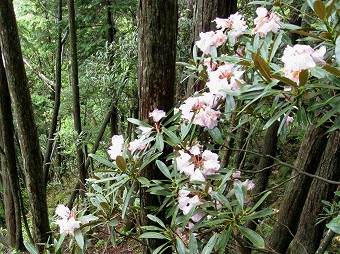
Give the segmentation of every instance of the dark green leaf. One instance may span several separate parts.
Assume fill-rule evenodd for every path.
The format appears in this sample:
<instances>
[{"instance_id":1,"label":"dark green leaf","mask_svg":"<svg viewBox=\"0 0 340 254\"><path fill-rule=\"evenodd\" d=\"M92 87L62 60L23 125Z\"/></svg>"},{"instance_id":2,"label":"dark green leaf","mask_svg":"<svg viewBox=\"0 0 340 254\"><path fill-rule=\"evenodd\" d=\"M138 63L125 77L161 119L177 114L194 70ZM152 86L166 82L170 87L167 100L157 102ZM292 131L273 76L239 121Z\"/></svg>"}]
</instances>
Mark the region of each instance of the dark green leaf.
<instances>
[{"instance_id":1,"label":"dark green leaf","mask_svg":"<svg viewBox=\"0 0 340 254\"><path fill-rule=\"evenodd\" d=\"M125 217L125 214L131 198L131 196L135 188L135 183L133 183L128 192L128 193L125 198L124 201L122 209L122 219L126 218Z\"/></svg>"},{"instance_id":2,"label":"dark green leaf","mask_svg":"<svg viewBox=\"0 0 340 254\"><path fill-rule=\"evenodd\" d=\"M194 234L191 234L189 240L189 246L190 254L197 254L198 252L198 246L196 238Z\"/></svg>"},{"instance_id":3,"label":"dark green leaf","mask_svg":"<svg viewBox=\"0 0 340 254\"><path fill-rule=\"evenodd\" d=\"M78 246L79 246L79 248L83 250L84 248L84 238L82 232L79 230L75 230L75 234L74 236Z\"/></svg>"},{"instance_id":4,"label":"dark green leaf","mask_svg":"<svg viewBox=\"0 0 340 254\"><path fill-rule=\"evenodd\" d=\"M239 231L248 239L258 248L264 248L265 246L263 238L257 233L254 231L248 228L242 226L238 226Z\"/></svg>"},{"instance_id":5,"label":"dark green leaf","mask_svg":"<svg viewBox=\"0 0 340 254\"><path fill-rule=\"evenodd\" d=\"M224 143L222 134L218 127L214 127L216 128L210 129L208 130L209 134L216 143L222 145Z\"/></svg>"},{"instance_id":6,"label":"dark green leaf","mask_svg":"<svg viewBox=\"0 0 340 254\"><path fill-rule=\"evenodd\" d=\"M140 238L144 238L159 239L166 239L166 237L162 234L158 232L145 232L147 233L143 233L141 236L140 234Z\"/></svg>"},{"instance_id":7,"label":"dark green leaf","mask_svg":"<svg viewBox=\"0 0 340 254\"><path fill-rule=\"evenodd\" d=\"M146 216L151 220L157 223L161 226L166 229L166 228L163 222L157 217L153 215L149 214Z\"/></svg>"},{"instance_id":8,"label":"dark green leaf","mask_svg":"<svg viewBox=\"0 0 340 254\"><path fill-rule=\"evenodd\" d=\"M215 233L210 239L203 249L201 253L202 254L210 254L212 251L215 245L217 238L217 234Z\"/></svg>"},{"instance_id":9,"label":"dark green leaf","mask_svg":"<svg viewBox=\"0 0 340 254\"><path fill-rule=\"evenodd\" d=\"M156 147L160 152L163 151L164 147L163 135L159 133L157 133L156 137L156 141L155 145Z\"/></svg>"},{"instance_id":10,"label":"dark green leaf","mask_svg":"<svg viewBox=\"0 0 340 254\"><path fill-rule=\"evenodd\" d=\"M338 103L338 105L334 107L330 110L324 115L323 116L318 122L317 125L317 127L321 126L321 125L334 115L339 113L340 111L340 106Z\"/></svg>"},{"instance_id":11,"label":"dark green leaf","mask_svg":"<svg viewBox=\"0 0 340 254\"><path fill-rule=\"evenodd\" d=\"M158 167L161 171L168 179L172 179L171 174L169 170L165 164L161 161L160 160L156 160L156 163Z\"/></svg>"},{"instance_id":12,"label":"dark green leaf","mask_svg":"<svg viewBox=\"0 0 340 254\"><path fill-rule=\"evenodd\" d=\"M32 254L39 254L39 251L37 247L31 243L27 241L24 241L24 244L27 250Z\"/></svg>"},{"instance_id":13,"label":"dark green leaf","mask_svg":"<svg viewBox=\"0 0 340 254\"><path fill-rule=\"evenodd\" d=\"M267 192L266 192L256 204L251 208L250 212L254 212L264 201L268 196L269 195L273 192L269 191Z\"/></svg>"},{"instance_id":14,"label":"dark green leaf","mask_svg":"<svg viewBox=\"0 0 340 254\"><path fill-rule=\"evenodd\" d=\"M163 126L162 130L170 139L170 140L173 144L177 145L181 144L181 142L180 138L176 136L176 134L171 131L172 130L167 129L164 127Z\"/></svg>"},{"instance_id":15,"label":"dark green leaf","mask_svg":"<svg viewBox=\"0 0 340 254\"><path fill-rule=\"evenodd\" d=\"M137 119L131 118L127 118L128 121L136 125L141 126L148 127L152 127L152 126L145 122L141 121Z\"/></svg>"},{"instance_id":16,"label":"dark green leaf","mask_svg":"<svg viewBox=\"0 0 340 254\"><path fill-rule=\"evenodd\" d=\"M336 234L340 234L340 216L337 217L333 219L327 224L326 223L326 227L330 229L336 233Z\"/></svg>"},{"instance_id":17,"label":"dark green leaf","mask_svg":"<svg viewBox=\"0 0 340 254\"><path fill-rule=\"evenodd\" d=\"M98 155L94 154L89 154L90 158L91 156L92 158L100 163L101 163L109 167L116 168L118 167L115 164L108 160Z\"/></svg>"},{"instance_id":18,"label":"dark green leaf","mask_svg":"<svg viewBox=\"0 0 340 254\"><path fill-rule=\"evenodd\" d=\"M262 210L254 213L248 216L247 215L247 219L252 220L260 218L266 217L270 215L274 214L274 212L271 208L267 208L267 209Z\"/></svg>"},{"instance_id":19,"label":"dark green leaf","mask_svg":"<svg viewBox=\"0 0 340 254\"><path fill-rule=\"evenodd\" d=\"M186 254L186 249L185 245L182 240L178 237L176 237L176 248L179 254Z\"/></svg>"}]
</instances>

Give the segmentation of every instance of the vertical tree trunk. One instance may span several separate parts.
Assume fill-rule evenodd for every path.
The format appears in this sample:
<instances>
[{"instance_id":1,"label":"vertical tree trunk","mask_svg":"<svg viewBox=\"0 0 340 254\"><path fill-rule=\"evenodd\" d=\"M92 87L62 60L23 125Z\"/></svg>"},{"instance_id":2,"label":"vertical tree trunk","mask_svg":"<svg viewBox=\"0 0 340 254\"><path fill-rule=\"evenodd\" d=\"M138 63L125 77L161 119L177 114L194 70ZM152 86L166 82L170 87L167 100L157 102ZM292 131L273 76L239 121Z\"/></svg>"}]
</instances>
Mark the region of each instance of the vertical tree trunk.
<instances>
[{"instance_id":1,"label":"vertical tree trunk","mask_svg":"<svg viewBox=\"0 0 340 254\"><path fill-rule=\"evenodd\" d=\"M205 32L216 29L216 23L212 22L216 17L223 18L227 18L232 14L236 12L237 4L237 0L194 0L193 23L193 40L192 45L201 38L199 35L201 32ZM186 91L186 95L190 96L196 91L200 90L204 87L204 83L198 83L196 84L194 78L189 78L188 81Z\"/></svg>"},{"instance_id":2,"label":"vertical tree trunk","mask_svg":"<svg viewBox=\"0 0 340 254\"><path fill-rule=\"evenodd\" d=\"M148 121L150 112L156 108L168 111L173 107L175 80L176 42L177 36L177 25L178 19L177 8L177 0L139 0L139 9L138 54L139 69L138 70L139 94L139 117L141 120ZM141 225L148 225L150 222L146 216L149 212L147 206L160 206L156 196L147 193L145 188L141 188L140 192L141 212ZM151 179L160 179L164 178L160 171L151 166L146 168L141 172L141 176ZM148 248L147 253L152 250L160 244L154 241L148 241Z\"/></svg>"},{"instance_id":3,"label":"vertical tree trunk","mask_svg":"<svg viewBox=\"0 0 340 254\"><path fill-rule=\"evenodd\" d=\"M216 29L216 23L212 22L216 17L222 18L226 18L237 11L237 0L195 0L194 9L194 39L195 41L199 40L199 36L200 32L205 32Z\"/></svg>"},{"instance_id":4,"label":"vertical tree trunk","mask_svg":"<svg viewBox=\"0 0 340 254\"><path fill-rule=\"evenodd\" d=\"M317 179L313 179L305 204L302 211L297 231L289 253L293 254L297 253L304 254L315 253L317 250L323 235L326 222L316 224L319 216L322 212L323 206L322 200L331 201L332 198L336 189L336 185L332 185ZM340 176L340 131L335 131L330 135L326 146L316 172L316 175L331 180L337 181Z\"/></svg>"},{"instance_id":5,"label":"vertical tree trunk","mask_svg":"<svg viewBox=\"0 0 340 254\"><path fill-rule=\"evenodd\" d=\"M21 225L21 215L19 193L19 179L17 170L14 137L14 132L13 119L11 109L11 104L6 75L3 64L2 57L0 59L0 145L1 149L0 156L2 174L2 182L4 194L3 196L5 212L8 243L11 247L23 250L23 242ZM0 55L1 56L1 48L0 50Z\"/></svg>"},{"instance_id":6,"label":"vertical tree trunk","mask_svg":"<svg viewBox=\"0 0 340 254\"><path fill-rule=\"evenodd\" d=\"M310 177L299 175L290 182L286 188L280 208L278 221L275 224L269 239L269 246L279 253L285 253L293 237L292 234L296 233L297 228L299 221L301 212L307 196L312 179ZM301 171L314 174L318 165L323 151L326 145L326 141L325 130L321 127L310 126L305 133L297 158L294 165ZM297 174L296 172L292 172L293 176Z\"/></svg>"},{"instance_id":7,"label":"vertical tree trunk","mask_svg":"<svg viewBox=\"0 0 340 254\"><path fill-rule=\"evenodd\" d=\"M78 76L77 46L76 26L75 17L75 13L74 0L67 0L69 18L70 44L71 63L72 73L72 83L73 105L73 112L74 128L78 135L82 132L80 109L79 83ZM84 194L85 184L86 175L85 164L85 156L83 152L83 144L77 144L77 165L79 173L80 191L81 196L85 195Z\"/></svg>"},{"instance_id":8,"label":"vertical tree trunk","mask_svg":"<svg viewBox=\"0 0 340 254\"><path fill-rule=\"evenodd\" d=\"M20 146L23 158L23 162L31 209L34 238L36 242L46 242L50 235L50 231L46 198L46 193L44 183L42 159L37 130L34 118L31 99L24 66L17 27L13 5L11 0L2 0L0 11L0 32L1 48L3 53L4 65L6 70L6 74L11 100L13 104Z\"/></svg>"},{"instance_id":9,"label":"vertical tree trunk","mask_svg":"<svg viewBox=\"0 0 340 254\"><path fill-rule=\"evenodd\" d=\"M60 27L62 19L62 0L59 0L58 5L58 28L59 26L58 33L57 45L56 60L56 80L54 90L54 106L51 124L45 153L44 158L43 167L44 173L45 185L47 185L48 179L48 174L50 166L52 154L53 146L55 139L54 137L56 132L58 121L59 110L60 104L61 80L62 60L62 46L61 27Z\"/></svg>"}]
</instances>

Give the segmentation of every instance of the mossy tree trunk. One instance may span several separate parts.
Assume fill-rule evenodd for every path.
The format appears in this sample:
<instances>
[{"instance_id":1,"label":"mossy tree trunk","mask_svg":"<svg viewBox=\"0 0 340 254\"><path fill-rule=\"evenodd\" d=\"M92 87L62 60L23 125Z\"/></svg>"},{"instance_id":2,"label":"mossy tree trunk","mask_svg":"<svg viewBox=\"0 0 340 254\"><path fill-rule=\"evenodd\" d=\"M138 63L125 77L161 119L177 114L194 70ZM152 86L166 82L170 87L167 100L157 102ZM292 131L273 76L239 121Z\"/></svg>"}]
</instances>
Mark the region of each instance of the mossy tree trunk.
<instances>
[{"instance_id":1,"label":"mossy tree trunk","mask_svg":"<svg viewBox=\"0 0 340 254\"><path fill-rule=\"evenodd\" d=\"M297 172L293 171L292 175L297 177L290 181L284 193L282 203L280 207L278 220L274 226L270 236L268 237L269 246L279 253L285 253L293 237L296 232L300 217L312 180L312 178L302 175L296 176ZM295 167L302 171L312 174L316 172L322 153L325 148L327 141L325 134L325 129L321 127L309 126L302 141L295 163Z\"/></svg>"},{"instance_id":2,"label":"mossy tree trunk","mask_svg":"<svg viewBox=\"0 0 340 254\"><path fill-rule=\"evenodd\" d=\"M336 186L317 179L313 179L312 183L301 214L298 228L291 247L289 253L293 254L297 253L304 254L315 253L317 250L323 236L326 221L316 224L320 215L323 210L323 200L327 201L331 201L332 197L334 197L334 191L336 190ZM327 144L317 168L316 175L330 180L338 181L340 176L340 132L335 130L329 137Z\"/></svg>"},{"instance_id":3,"label":"mossy tree trunk","mask_svg":"<svg viewBox=\"0 0 340 254\"><path fill-rule=\"evenodd\" d=\"M72 84L73 106L73 114L74 128L78 135L80 135L82 131L80 108L79 82L78 75L78 66L77 43L76 28L75 15L75 11L74 0L67 0L68 13L68 17L70 37L70 55L72 74L71 79L72 77ZM80 191L80 195L84 197L85 191L84 192L85 187L86 172L85 167L85 155L83 151L84 146L83 146L81 141L77 146L77 166L79 174Z\"/></svg>"},{"instance_id":4,"label":"mossy tree trunk","mask_svg":"<svg viewBox=\"0 0 340 254\"><path fill-rule=\"evenodd\" d=\"M0 167L2 171L3 200L5 212L7 235L7 241L10 247L23 250L23 245L20 202L19 195L20 195L19 186L19 180L16 162L16 155L14 137L14 131L13 118L11 110L11 103L5 71L3 64L2 58L0 57L0 163L1 161ZM1 49L0 51L0 55L1 57Z\"/></svg>"},{"instance_id":5,"label":"mossy tree trunk","mask_svg":"<svg viewBox=\"0 0 340 254\"><path fill-rule=\"evenodd\" d=\"M9 91L14 110L17 128L18 137L20 145L23 162L26 184L28 192L32 217L33 234L35 242L46 242L50 235L50 231L46 198L46 192L44 183L43 168L37 129L34 118L30 93L23 61L17 26L12 0L1 0L0 17L0 40Z\"/></svg>"}]
</instances>

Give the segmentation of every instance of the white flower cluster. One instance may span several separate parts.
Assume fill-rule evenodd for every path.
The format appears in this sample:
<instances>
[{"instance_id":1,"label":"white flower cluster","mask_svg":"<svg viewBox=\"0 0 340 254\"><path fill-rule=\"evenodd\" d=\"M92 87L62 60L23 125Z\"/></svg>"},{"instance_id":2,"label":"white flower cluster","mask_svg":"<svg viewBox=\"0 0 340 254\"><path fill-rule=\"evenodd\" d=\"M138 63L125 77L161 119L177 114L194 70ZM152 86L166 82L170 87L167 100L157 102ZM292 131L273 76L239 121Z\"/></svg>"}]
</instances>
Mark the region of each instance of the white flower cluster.
<instances>
[{"instance_id":1,"label":"white flower cluster","mask_svg":"<svg viewBox=\"0 0 340 254\"><path fill-rule=\"evenodd\" d=\"M315 50L308 45L303 45L297 44L293 46L288 45L285 49L281 60L284 64L283 72L286 77L290 79L299 84L299 75L302 70L309 70L315 67L317 63L325 64L323 57L326 52L326 47L322 46L317 50Z\"/></svg>"},{"instance_id":2,"label":"white flower cluster","mask_svg":"<svg viewBox=\"0 0 340 254\"><path fill-rule=\"evenodd\" d=\"M65 232L70 235L73 236L74 236L74 230L80 228L81 221L76 220L76 213L74 210L70 211L71 210L67 207L63 205L59 204L57 207L55 212L55 214L62 218L55 221L55 223L59 226L60 230L60 234L64 233Z\"/></svg>"},{"instance_id":3,"label":"white flower cluster","mask_svg":"<svg viewBox=\"0 0 340 254\"><path fill-rule=\"evenodd\" d=\"M180 155L176 160L177 168L180 172L185 174L185 175L189 176L190 182L197 181L206 182L204 175L209 175L218 174L218 170L220 169L220 165L217 154L212 152L209 150L205 150L201 153L201 148L198 144L189 149L189 152L182 150L178 151Z\"/></svg>"}]
</instances>

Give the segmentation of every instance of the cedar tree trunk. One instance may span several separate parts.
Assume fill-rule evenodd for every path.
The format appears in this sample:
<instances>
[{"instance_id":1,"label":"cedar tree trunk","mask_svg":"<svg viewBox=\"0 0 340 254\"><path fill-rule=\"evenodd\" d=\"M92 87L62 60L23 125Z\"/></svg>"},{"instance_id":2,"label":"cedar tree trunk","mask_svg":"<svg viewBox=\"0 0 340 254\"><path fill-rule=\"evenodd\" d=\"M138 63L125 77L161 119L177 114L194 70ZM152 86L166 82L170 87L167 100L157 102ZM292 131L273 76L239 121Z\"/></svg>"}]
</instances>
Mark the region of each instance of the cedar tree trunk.
<instances>
[{"instance_id":1,"label":"cedar tree trunk","mask_svg":"<svg viewBox=\"0 0 340 254\"><path fill-rule=\"evenodd\" d=\"M323 204L321 200L330 201L334 195L334 191L336 190L336 186L317 179L313 179L305 204L302 211L297 231L290 250L291 254L297 253L304 254L315 253L317 250L323 235L326 221L316 224L320 215L323 211ZM330 180L339 180L340 174L340 131L335 131L330 135L326 146L316 172L316 175Z\"/></svg>"},{"instance_id":2,"label":"cedar tree trunk","mask_svg":"<svg viewBox=\"0 0 340 254\"><path fill-rule=\"evenodd\" d=\"M175 79L176 46L178 17L177 8L177 0L139 0L139 7L138 54L139 69L138 70L139 94L139 117L141 120L148 121L150 112L157 108L168 112L173 106ZM140 193L141 211L141 225L147 225L151 223L146 216L149 212L145 207L152 206L160 206L156 196L146 192L146 188L142 188ZM165 177L152 166L145 168L140 175L150 180L153 179L161 179ZM161 243L153 241L147 241L148 249L146 253L156 248Z\"/></svg>"},{"instance_id":3,"label":"cedar tree trunk","mask_svg":"<svg viewBox=\"0 0 340 254\"><path fill-rule=\"evenodd\" d=\"M278 220L275 224L270 236L269 237L269 246L279 253L285 253L293 237L292 234L295 234L296 232L303 206L305 202L312 179L312 178L302 175L298 175L290 182L286 188L280 208ZM326 145L327 141L324 128L320 127L310 126L307 130L302 141L297 158L294 165L300 170L311 174L315 173L321 158L322 153ZM294 176L297 174L295 171L291 174Z\"/></svg>"}]
</instances>

